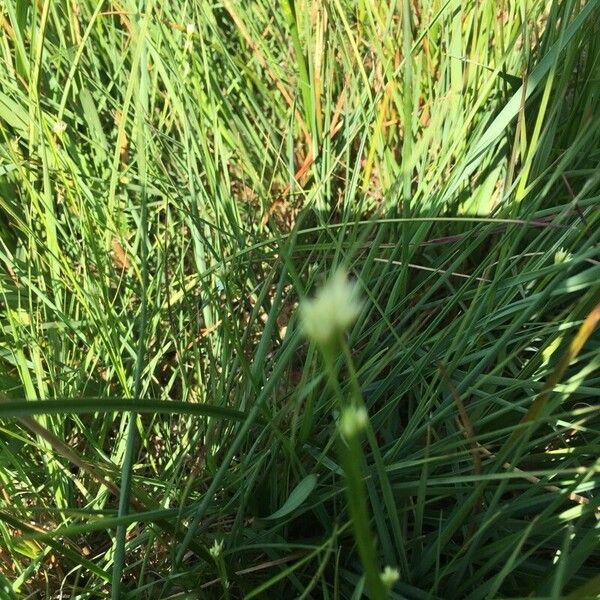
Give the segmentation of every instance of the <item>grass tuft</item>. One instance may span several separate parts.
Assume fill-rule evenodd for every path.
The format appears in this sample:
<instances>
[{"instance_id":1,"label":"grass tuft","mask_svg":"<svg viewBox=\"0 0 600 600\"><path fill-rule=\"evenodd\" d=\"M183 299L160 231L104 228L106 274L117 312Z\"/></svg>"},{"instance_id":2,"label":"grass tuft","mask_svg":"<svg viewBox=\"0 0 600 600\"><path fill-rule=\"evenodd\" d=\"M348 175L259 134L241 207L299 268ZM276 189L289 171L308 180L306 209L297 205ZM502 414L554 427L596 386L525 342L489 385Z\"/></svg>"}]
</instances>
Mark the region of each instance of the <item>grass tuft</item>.
<instances>
[{"instance_id":1,"label":"grass tuft","mask_svg":"<svg viewBox=\"0 0 600 600\"><path fill-rule=\"evenodd\" d=\"M363 0L172 2L22 2L6 0L0 6L0 594L7 598L386 598L592 598L600 594L598 534L600 342L600 0L367 2ZM332 344L318 345L328 330L302 326L301 317L326 280L342 268L354 283L350 306L340 293L324 310L336 318Z\"/></svg>"}]
</instances>

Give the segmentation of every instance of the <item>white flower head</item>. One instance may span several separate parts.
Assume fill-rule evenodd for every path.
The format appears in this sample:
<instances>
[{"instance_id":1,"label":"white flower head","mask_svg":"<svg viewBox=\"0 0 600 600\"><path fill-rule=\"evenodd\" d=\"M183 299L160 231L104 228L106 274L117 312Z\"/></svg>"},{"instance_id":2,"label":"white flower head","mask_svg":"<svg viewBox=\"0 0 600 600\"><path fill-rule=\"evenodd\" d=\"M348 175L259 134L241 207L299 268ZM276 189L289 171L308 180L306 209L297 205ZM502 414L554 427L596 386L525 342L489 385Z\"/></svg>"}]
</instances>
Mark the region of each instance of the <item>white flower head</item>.
<instances>
[{"instance_id":1,"label":"white flower head","mask_svg":"<svg viewBox=\"0 0 600 600\"><path fill-rule=\"evenodd\" d=\"M342 413L340 420L340 429L343 435L347 438L353 437L366 428L369 420L367 410L363 407L352 407L352 406L345 409Z\"/></svg>"},{"instance_id":2,"label":"white flower head","mask_svg":"<svg viewBox=\"0 0 600 600\"><path fill-rule=\"evenodd\" d=\"M305 300L301 303L300 308L303 331L307 337L319 345L324 346L334 341L337 336L348 328L359 316L362 306L359 296L359 292L357 284L348 280L346 272L339 269L325 284L319 291L314 299Z\"/></svg>"},{"instance_id":3,"label":"white flower head","mask_svg":"<svg viewBox=\"0 0 600 600\"><path fill-rule=\"evenodd\" d=\"M395 568L388 566L386 566L381 576L381 580L389 591L400 578L399 571Z\"/></svg>"},{"instance_id":4,"label":"white flower head","mask_svg":"<svg viewBox=\"0 0 600 600\"><path fill-rule=\"evenodd\" d=\"M186 28L186 32L189 37L195 33L195 24L190 22L191 23L187 23Z\"/></svg>"},{"instance_id":5,"label":"white flower head","mask_svg":"<svg viewBox=\"0 0 600 600\"><path fill-rule=\"evenodd\" d=\"M554 256L554 262L555 264L559 264L564 263L571 260L573 256L572 254L561 247L556 252Z\"/></svg>"},{"instance_id":6,"label":"white flower head","mask_svg":"<svg viewBox=\"0 0 600 600\"><path fill-rule=\"evenodd\" d=\"M21 308L15 309L8 309L8 314L14 319L16 324L20 326L30 326L32 321L31 316L28 312Z\"/></svg>"},{"instance_id":7,"label":"white flower head","mask_svg":"<svg viewBox=\"0 0 600 600\"><path fill-rule=\"evenodd\" d=\"M67 126L65 122L61 120L56 122L53 125L53 132L58 136L62 135L67 128Z\"/></svg>"},{"instance_id":8,"label":"white flower head","mask_svg":"<svg viewBox=\"0 0 600 600\"><path fill-rule=\"evenodd\" d=\"M218 542L215 538L213 545L209 550L210 555L215 559L219 557L222 553L224 544L223 540L219 541Z\"/></svg>"}]
</instances>

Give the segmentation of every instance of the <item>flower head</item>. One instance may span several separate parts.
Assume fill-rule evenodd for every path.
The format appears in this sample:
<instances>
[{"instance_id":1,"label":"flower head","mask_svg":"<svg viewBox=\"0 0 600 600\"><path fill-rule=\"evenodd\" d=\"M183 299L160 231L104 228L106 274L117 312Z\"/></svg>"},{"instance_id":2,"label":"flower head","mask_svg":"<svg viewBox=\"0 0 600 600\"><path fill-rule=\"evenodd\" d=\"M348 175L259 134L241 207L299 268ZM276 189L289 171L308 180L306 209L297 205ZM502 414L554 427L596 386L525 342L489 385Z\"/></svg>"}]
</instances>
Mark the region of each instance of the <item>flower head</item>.
<instances>
[{"instance_id":1,"label":"flower head","mask_svg":"<svg viewBox=\"0 0 600 600\"><path fill-rule=\"evenodd\" d=\"M338 270L319 291L314 299L304 300L300 306L300 311L303 330L306 336L319 345L324 346L335 340L336 336L346 330L356 319L360 313L361 304L356 283L349 281L344 270Z\"/></svg>"},{"instance_id":2,"label":"flower head","mask_svg":"<svg viewBox=\"0 0 600 600\"><path fill-rule=\"evenodd\" d=\"M219 541L218 542L215 538L213 545L209 550L210 555L215 559L219 557L222 553L224 544L223 540Z\"/></svg>"},{"instance_id":3,"label":"flower head","mask_svg":"<svg viewBox=\"0 0 600 600\"><path fill-rule=\"evenodd\" d=\"M53 125L53 130L56 135L60 136L63 134L67 127L66 123L62 120L55 122Z\"/></svg>"},{"instance_id":4,"label":"flower head","mask_svg":"<svg viewBox=\"0 0 600 600\"><path fill-rule=\"evenodd\" d=\"M363 407L355 407L351 406L344 409L341 415L340 422L340 429L343 435L347 438L353 437L366 428L369 420L367 410Z\"/></svg>"},{"instance_id":5,"label":"flower head","mask_svg":"<svg viewBox=\"0 0 600 600\"><path fill-rule=\"evenodd\" d=\"M186 24L186 32L189 37L195 33L195 24L191 22Z\"/></svg>"},{"instance_id":6,"label":"flower head","mask_svg":"<svg viewBox=\"0 0 600 600\"><path fill-rule=\"evenodd\" d=\"M384 584L388 590L391 590L395 583L399 580L400 576L398 570L387 565L381 575L381 579Z\"/></svg>"},{"instance_id":7,"label":"flower head","mask_svg":"<svg viewBox=\"0 0 600 600\"><path fill-rule=\"evenodd\" d=\"M556 252L554 256L554 262L555 264L559 264L564 263L571 260L573 256L572 254L561 247Z\"/></svg>"}]
</instances>

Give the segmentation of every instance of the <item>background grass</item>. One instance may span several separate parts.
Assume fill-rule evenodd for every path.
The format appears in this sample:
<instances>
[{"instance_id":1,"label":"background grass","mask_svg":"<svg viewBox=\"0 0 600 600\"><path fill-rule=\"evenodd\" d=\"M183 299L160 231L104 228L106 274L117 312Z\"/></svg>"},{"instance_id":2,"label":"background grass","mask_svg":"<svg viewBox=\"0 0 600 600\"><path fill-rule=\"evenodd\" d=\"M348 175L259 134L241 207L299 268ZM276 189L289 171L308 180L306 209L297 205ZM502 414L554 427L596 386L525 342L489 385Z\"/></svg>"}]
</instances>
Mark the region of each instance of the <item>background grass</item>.
<instances>
[{"instance_id":1,"label":"background grass","mask_svg":"<svg viewBox=\"0 0 600 600\"><path fill-rule=\"evenodd\" d=\"M359 598L365 582L346 508L344 475L336 451L338 407L318 351L301 338L295 306L341 263L359 283L366 305L335 365L341 395L360 394L370 414L370 435L358 446L378 564L399 569L393 598L595 597L600 593L598 535L599 349L600 227L600 2L516 0L463 2L457 0L208 2L6 0L0 4L0 338L0 594L5 597L134 598Z\"/></svg>"}]
</instances>

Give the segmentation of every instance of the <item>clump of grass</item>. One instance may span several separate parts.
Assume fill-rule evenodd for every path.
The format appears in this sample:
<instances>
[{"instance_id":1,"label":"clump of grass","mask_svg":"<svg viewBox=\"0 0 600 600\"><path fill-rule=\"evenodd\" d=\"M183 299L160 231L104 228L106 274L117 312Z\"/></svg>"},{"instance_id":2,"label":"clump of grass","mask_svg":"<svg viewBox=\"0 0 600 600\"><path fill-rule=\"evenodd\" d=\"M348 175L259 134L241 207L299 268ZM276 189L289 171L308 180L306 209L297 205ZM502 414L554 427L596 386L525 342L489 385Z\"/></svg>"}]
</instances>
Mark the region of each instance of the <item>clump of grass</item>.
<instances>
[{"instance_id":1,"label":"clump of grass","mask_svg":"<svg viewBox=\"0 0 600 600\"><path fill-rule=\"evenodd\" d=\"M600 139L598 2L348 2L251 2L7 2L0 9L0 591L7 598L60 595L76 598L264 597L395 598L594 597L598 592L598 381ZM340 267L346 268L363 300L355 321L325 354L302 335L298 306ZM350 410L364 429L340 429Z\"/></svg>"}]
</instances>

